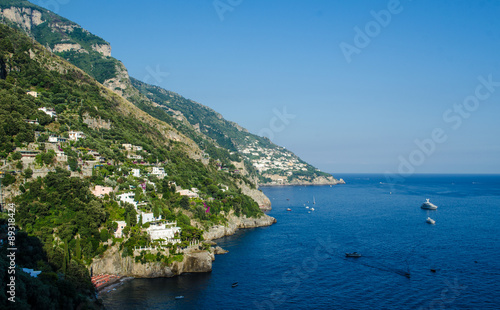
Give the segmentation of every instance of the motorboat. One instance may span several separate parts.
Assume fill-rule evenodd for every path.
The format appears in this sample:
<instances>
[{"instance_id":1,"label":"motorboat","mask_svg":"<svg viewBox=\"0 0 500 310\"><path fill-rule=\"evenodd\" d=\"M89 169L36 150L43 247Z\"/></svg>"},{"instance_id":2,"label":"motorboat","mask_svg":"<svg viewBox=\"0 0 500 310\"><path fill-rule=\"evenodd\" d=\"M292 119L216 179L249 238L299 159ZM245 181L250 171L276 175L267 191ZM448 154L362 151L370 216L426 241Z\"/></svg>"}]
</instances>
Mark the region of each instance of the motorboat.
<instances>
[{"instance_id":1,"label":"motorboat","mask_svg":"<svg viewBox=\"0 0 500 310\"><path fill-rule=\"evenodd\" d=\"M233 288L237 286L238 286L238 282L236 282L232 284L232 286Z\"/></svg>"},{"instance_id":2,"label":"motorboat","mask_svg":"<svg viewBox=\"0 0 500 310\"><path fill-rule=\"evenodd\" d=\"M312 208L309 210L313 211L316 209Z\"/></svg>"},{"instance_id":3,"label":"motorboat","mask_svg":"<svg viewBox=\"0 0 500 310\"><path fill-rule=\"evenodd\" d=\"M438 207L429 201L429 199L426 199L426 203L425 201L421 206L422 209L430 210L434 210L438 208Z\"/></svg>"},{"instance_id":4,"label":"motorboat","mask_svg":"<svg viewBox=\"0 0 500 310\"><path fill-rule=\"evenodd\" d=\"M354 252L352 253L345 253L346 257L352 257L357 258L361 257L361 254L357 253L358 252Z\"/></svg>"},{"instance_id":5,"label":"motorboat","mask_svg":"<svg viewBox=\"0 0 500 310\"><path fill-rule=\"evenodd\" d=\"M289 208L287 208L287 211L291 211L291 209Z\"/></svg>"},{"instance_id":6,"label":"motorboat","mask_svg":"<svg viewBox=\"0 0 500 310\"><path fill-rule=\"evenodd\" d=\"M182 299L185 297L183 296L176 296L175 299Z\"/></svg>"},{"instance_id":7,"label":"motorboat","mask_svg":"<svg viewBox=\"0 0 500 310\"><path fill-rule=\"evenodd\" d=\"M431 224L435 224L435 220L431 219L433 218L428 217L426 220L427 223Z\"/></svg>"}]
</instances>

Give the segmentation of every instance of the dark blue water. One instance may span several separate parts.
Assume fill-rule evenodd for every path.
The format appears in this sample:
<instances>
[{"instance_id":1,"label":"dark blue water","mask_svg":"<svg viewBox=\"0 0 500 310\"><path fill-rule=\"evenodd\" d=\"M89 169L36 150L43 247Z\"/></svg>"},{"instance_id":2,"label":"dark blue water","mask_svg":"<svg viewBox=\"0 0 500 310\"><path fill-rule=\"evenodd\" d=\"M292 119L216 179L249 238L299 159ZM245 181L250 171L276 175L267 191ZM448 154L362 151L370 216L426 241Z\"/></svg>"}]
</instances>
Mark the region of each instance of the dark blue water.
<instances>
[{"instance_id":1,"label":"dark blue water","mask_svg":"<svg viewBox=\"0 0 500 310\"><path fill-rule=\"evenodd\" d=\"M306 187L279 187L262 189L273 202L273 210L268 213L279 221L273 226L239 231L236 235L219 239L218 244L231 252L216 257L211 274L190 274L168 279L136 279L101 298L108 309L237 309L251 308L262 309L500 309L500 176L448 175L444 176L420 175L405 179L403 183L389 185L383 175L343 175L347 185ZM426 198L438 206L436 211L425 211L419 207ZM361 252L362 258L345 258L345 252ZM428 215L437 221L434 226L424 222ZM184 295L185 299L175 300L177 295ZM240 282L236 288L231 287L232 282ZM310 211L305 206L314 207L315 211ZM311 204L314 196L316 204Z\"/></svg>"}]
</instances>

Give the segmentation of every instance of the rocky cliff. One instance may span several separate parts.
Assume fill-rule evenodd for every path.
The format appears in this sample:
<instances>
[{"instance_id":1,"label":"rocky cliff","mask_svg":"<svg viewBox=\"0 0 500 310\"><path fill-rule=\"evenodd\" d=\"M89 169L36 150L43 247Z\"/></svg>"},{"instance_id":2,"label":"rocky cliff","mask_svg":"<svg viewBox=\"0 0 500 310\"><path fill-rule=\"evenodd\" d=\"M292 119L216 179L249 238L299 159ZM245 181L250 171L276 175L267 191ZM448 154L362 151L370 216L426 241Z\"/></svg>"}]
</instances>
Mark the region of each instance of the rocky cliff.
<instances>
[{"instance_id":1,"label":"rocky cliff","mask_svg":"<svg viewBox=\"0 0 500 310\"><path fill-rule=\"evenodd\" d=\"M173 262L172 266L167 266L163 263L158 262L152 263L136 263L131 256L122 257L122 253L118 250L118 246L115 246L104 253L102 258L95 259L91 265L92 270L94 274L114 274L123 276L143 278L171 277L188 272L210 272L212 269L212 262L214 259L214 254L208 251L193 250L185 254L183 262ZM155 255L155 250L151 252Z\"/></svg>"},{"instance_id":2,"label":"rocky cliff","mask_svg":"<svg viewBox=\"0 0 500 310\"><path fill-rule=\"evenodd\" d=\"M182 262L174 261L170 267L162 263L136 263L133 257L122 257L117 244L106 251L102 257L94 259L90 267L91 267L94 274L114 274L122 276L142 278L172 277L183 273L192 272L210 272L212 269L212 261L215 259L213 250L206 251L195 248L186 251ZM230 215L227 226L217 225L205 232L203 236L205 240L211 240L234 234L239 228L249 228L273 225L277 220L265 214L260 218L249 218ZM150 252L156 254L155 249ZM220 254L225 251L219 251Z\"/></svg>"},{"instance_id":3,"label":"rocky cliff","mask_svg":"<svg viewBox=\"0 0 500 310\"><path fill-rule=\"evenodd\" d=\"M228 224L224 226L222 225L217 225L212 227L207 231L203 233L204 240L212 240L224 237L230 235L234 234L238 229L243 228L251 228L258 227L269 226L276 223L276 219L264 214L261 218L256 218L238 217L234 215L229 216Z\"/></svg>"}]
</instances>

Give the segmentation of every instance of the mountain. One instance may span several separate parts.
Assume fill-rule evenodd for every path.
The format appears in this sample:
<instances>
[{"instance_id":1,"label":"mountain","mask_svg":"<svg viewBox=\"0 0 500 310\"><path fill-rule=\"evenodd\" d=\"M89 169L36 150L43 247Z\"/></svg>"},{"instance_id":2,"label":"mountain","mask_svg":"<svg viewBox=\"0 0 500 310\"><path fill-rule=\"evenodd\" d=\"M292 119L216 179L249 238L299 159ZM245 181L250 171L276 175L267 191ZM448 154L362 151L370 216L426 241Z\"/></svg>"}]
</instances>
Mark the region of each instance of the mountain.
<instances>
[{"instance_id":1,"label":"mountain","mask_svg":"<svg viewBox=\"0 0 500 310\"><path fill-rule=\"evenodd\" d=\"M111 57L111 48L108 42L88 32L76 24L45 9L25 1L0 0L2 21L25 32L55 54L67 60L83 70L105 86L127 99L141 109L154 117L164 121L194 141L210 157L222 161L223 168L243 174L255 183L266 185L273 184L335 184L340 183L329 174L322 172L305 162L288 150L273 143L268 139L252 134L234 122L225 120L220 114L201 104L185 98L178 94L140 81L130 77L124 65L119 61Z\"/></svg>"},{"instance_id":2,"label":"mountain","mask_svg":"<svg viewBox=\"0 0 500 310\"><path fill-rule=\"evenodd\" d=\"M203 241L205 233L235 222L237 227L272 224L272 218L263 215L256 200L264 196L245 175L221 170L222 161L207 157L194 141L163 121L149 115L124 98L105 87L92 77L16 29L0 24L0 186L3 211L0 215L0 237L1 241L0 277L1 283L10 283L7 241L11 247L17 246L15 274L17 292L15 304L2 297L0 303L2 309L22 309L45 304L64 309L100 307L95 297L90 275L91 268L111 253L117 254L114 258L129 266L142 266L142 272L161 269L168 275L200 270L197 264L204 263L204 272L212 265L205 260L212 255L209 243L200 243L195 248L189 245ZM167 243L154 239L148 229L151 225L175 225L175 240ZM41 271L35 280L22 272L21 267ZM131 203L122 201L119 194L134 195ZM222 149L220 155L227 155L227 161L239 159ZM125 229L117 234L119 222ZM129 275L127 269L120 269L123 275ZM107 190L106 194L100 194L97 190ZM14 232L17 239L10 238Z\"/></svg>"}]
</instances>

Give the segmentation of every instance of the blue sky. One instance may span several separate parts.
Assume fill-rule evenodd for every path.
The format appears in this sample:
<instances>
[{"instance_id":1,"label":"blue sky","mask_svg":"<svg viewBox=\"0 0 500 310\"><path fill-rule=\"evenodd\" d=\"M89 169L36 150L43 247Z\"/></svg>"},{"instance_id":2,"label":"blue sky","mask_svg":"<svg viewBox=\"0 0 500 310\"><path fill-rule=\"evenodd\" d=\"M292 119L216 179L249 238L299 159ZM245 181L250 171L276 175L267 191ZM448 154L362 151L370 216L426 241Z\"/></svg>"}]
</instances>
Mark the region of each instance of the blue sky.
<instances>
[{"instance_id":1,"label":"blue sky","mask_svg":"<svg viewBox=\"0 0 500 310\"><path fill-rule=\"evenodd\" d=\"M210 107L255 133L267 133L276 144L286 147L322 170L336 174L351 172L396 173L500 173L500 87L495 84L500 78L500 1L393 1L319 1L208 0L198 1L161 0L152 1L37 0L33 3L52 9L111 43L112 55L124 63L131 76L166 88ZM277 110L293 116L273 127Z\"/></svg>"}]
</instances>

